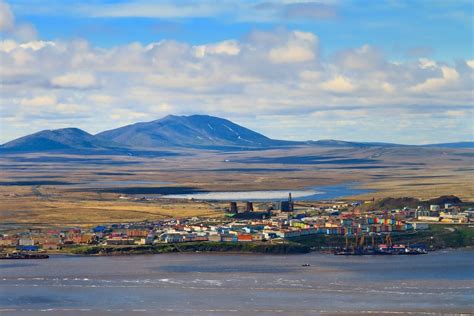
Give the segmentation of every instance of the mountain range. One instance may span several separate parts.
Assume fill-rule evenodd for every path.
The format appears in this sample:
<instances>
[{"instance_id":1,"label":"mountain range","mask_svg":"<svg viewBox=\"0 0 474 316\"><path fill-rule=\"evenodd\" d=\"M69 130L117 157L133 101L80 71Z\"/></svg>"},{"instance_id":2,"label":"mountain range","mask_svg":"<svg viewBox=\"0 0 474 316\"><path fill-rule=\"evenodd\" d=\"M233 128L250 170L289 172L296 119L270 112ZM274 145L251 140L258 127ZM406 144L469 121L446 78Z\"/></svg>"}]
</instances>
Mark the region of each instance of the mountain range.
<instances>
[{"instance_id":1,"label":"mountain range","mask_svg":"<svg viewBox=\"0 0 474 316\"><path fill-rule=\"evenodd\" d=\"M278 140L272 139L225 119L206 115L177 116L170 115L161 119L149 122L141 122L106 131L93 135L77 128L68 128L53 130L45 130L10 141L0 146L0 152L7 153L36 152L59 152L128 154L145 150L153 151L171 147L180 148L215 149L258 149L283 147L303 145L341 147L371 147L376 146L381 147L404 146L400 144L352 142L333 140L325 140L301 142ZM451 143L423 145L423 147L468 148L474 148L474 142Z\"/></svg>"}]
</instances>

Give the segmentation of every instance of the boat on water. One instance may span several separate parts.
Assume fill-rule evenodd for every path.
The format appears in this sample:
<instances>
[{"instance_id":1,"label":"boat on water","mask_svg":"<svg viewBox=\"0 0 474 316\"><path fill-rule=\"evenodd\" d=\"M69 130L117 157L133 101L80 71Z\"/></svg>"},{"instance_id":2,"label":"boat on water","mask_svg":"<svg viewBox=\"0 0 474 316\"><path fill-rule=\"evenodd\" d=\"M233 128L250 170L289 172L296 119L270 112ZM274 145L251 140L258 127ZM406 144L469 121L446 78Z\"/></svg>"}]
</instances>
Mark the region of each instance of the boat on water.
<instances>
[{"instance_id":1,"label":"boat on water","mask_svg":"<svg viewBox=\"0 0 474 316\"><path fill-rule=\"evenodd\" d=\"M49 257L49 255L40 253L34 253L18 252L15 252L11 253L4 253L0 254L0 259L48 259Z\"/></svg>"}]
</instances>

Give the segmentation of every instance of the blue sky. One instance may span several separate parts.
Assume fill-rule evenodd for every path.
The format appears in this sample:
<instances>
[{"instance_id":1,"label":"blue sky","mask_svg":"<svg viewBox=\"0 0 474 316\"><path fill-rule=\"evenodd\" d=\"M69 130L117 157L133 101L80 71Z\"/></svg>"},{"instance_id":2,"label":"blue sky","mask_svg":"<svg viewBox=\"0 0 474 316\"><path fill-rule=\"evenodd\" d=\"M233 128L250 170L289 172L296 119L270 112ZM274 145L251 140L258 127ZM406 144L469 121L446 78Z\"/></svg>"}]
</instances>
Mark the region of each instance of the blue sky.
<instances>
[{"instance_id":1,"label":"blue sky","mask_svg":"<svg viewBox=\"0 0 474 316\"><path fill-rule=\"evenodd\" d=\"M204 113L226 117L275 138L298 139L334 138L347 140L422 143L473 140L473 5L471 1L297 1L146 1L28 1L0 2L2 46L1 119L1 142L41 129L77 126L92 133L136 121L154 119L167 114L183 114Z\"/></svg>"},{"instance_id":2,"label":"blue sky","mask_svg":"<svg viewBox=\"0 0 474 316\"><path fill-rule=\"evenodd\" d=\"M424 53L436 59L452 60L462 58L472 59L472 20L473 6L472 1L329 1L315 2L320 6L324 6L332 13L319 17L305 16L304 9L290 16L281 12L283 8L257 8L272 2L262 1L244 1L238 6L238 2L222 1L218 8L206 10L197 16L186 13L181 16L171 16L163 12L147 12L145 5L153 5L153 1L137 1L132 3L125 1L15 1L9 2L17 20L34 24L41 38L49 40L83 38L100 47L109 47L138 41L144 44L170 38L193 44L201 44L220 41L232 38L241 38L254 29L270 29L278 27L301 30L317 34L325 44L324 49L328 53L347 47L369 44L383 48L391 57L399 59L411 58ZM114 5L119 6L127 5L144 8L130 14L109 12ZM161 3L174 3L178 7L192 7L197 1L171 1ZM232 11L234 6L245 8L241 13ZM253 18L252 15L260 12L263 16ZM216 1L200 1L211 5ZM275 2L274 6L285 6L280 2Z\"/></svg>"}]
</instances>

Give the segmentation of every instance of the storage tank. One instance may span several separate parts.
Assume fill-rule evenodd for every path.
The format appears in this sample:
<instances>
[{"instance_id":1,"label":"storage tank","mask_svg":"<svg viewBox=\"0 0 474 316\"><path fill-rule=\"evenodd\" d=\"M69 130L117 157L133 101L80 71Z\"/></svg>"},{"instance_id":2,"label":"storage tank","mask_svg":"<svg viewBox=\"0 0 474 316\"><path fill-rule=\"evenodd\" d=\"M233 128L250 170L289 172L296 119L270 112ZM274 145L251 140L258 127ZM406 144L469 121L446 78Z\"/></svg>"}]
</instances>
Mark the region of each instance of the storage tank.
<instances>
[{"instance_id":1,"label":"storage tank","mask_svg":"<svg viewBox=\"0 0 474 316\"><path fill-rule=\"evenodd\" d=\"M237 214L238 212L237 203L235 202L230 202L230 213Z\"/></svg>"},{"instance_id":2,"label":"storage tank","mask_svg":"<svg viewBox=\"0 0 474 316\"><path fill-rule=\"evenodd\" d=\"M252 202L246 202L246 211L248 212L252 212L254 211L253 204Z\"/></svg>"}]
</instances>

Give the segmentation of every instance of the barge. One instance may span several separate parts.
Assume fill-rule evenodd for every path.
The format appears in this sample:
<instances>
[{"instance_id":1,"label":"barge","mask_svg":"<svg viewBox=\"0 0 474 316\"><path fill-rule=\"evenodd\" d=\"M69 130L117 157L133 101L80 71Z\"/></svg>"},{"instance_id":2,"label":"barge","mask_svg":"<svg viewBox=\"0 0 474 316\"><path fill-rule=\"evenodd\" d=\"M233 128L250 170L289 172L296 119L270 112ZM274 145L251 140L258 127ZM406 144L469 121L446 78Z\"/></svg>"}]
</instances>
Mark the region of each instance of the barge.
<instances>
[{"instance_id":1,"label":"barge","mask_svg":"<svg viewBox=\"0 0 474 316\"><path fill-rule=\"evenodd\" d=\"M4 253L0 254L0 259L48 259L49 257L50 256L46 254L36 253L29 253L19 252L15 252L13 253Z\"/></svg>"}]
</instances>

